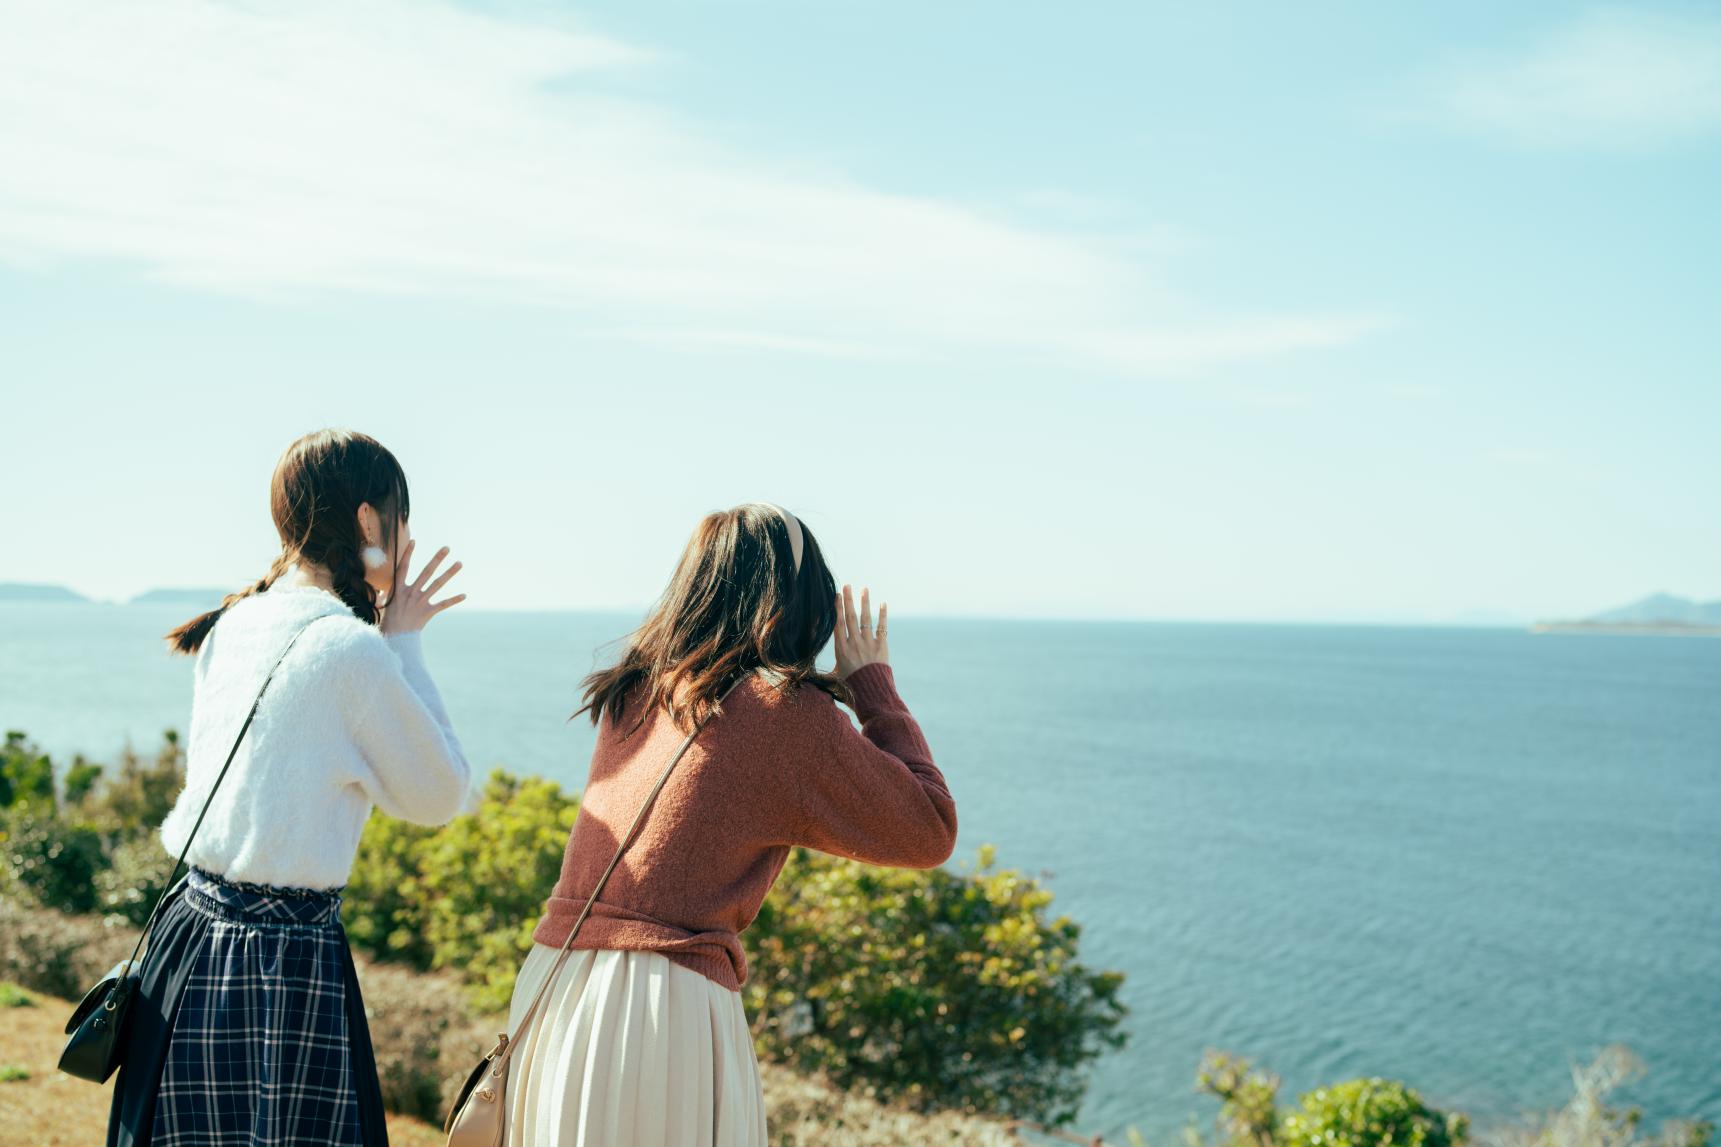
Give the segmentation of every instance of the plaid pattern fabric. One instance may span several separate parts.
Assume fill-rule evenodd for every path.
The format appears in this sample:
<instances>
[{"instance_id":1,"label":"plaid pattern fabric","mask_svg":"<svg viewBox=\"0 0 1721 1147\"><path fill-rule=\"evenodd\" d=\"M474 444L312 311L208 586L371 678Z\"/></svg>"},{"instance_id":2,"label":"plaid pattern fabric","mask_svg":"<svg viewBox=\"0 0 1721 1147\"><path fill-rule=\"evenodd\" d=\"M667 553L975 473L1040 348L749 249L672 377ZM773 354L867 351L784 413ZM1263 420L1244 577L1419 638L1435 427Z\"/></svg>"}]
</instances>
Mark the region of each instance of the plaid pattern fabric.
<instances>
[{"instance_id":1,"label":"plaid pattern fabric","mask_svg":"<svg viewBox=\"0 0 1721 1147\"><path fill-rule=\"evenodd\" d=\"M157 1095L151 1141L157 1147L295 1147L306 1144L361 1145L362 1135L348 1027L344 971L345 941L339 926L340 892L274 888L233 882L193 869L183 892L188 907L211 918L174 1018Z\"/></svg>"}]
</instances>

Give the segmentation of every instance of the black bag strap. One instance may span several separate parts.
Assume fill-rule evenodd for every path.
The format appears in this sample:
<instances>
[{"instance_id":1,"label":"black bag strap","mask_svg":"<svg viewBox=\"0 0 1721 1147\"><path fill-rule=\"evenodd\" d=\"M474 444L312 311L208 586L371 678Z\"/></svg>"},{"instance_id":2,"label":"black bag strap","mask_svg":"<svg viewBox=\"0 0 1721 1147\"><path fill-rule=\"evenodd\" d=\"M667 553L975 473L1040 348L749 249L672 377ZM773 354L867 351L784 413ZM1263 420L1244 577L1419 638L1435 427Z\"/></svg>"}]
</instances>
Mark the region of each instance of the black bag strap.
<instances>
[{"instance_id":1,"label":"black bag strap","mask_svg":"<svg viewBox=\"0 0 1721 1147\"><path fill-rule=\"evenodd\" d=\"M294 633L269 670L227 756L169 877L158 896L151 913L126 964L127 974L132 973L139 953L155 922L169 893L173 888L191 846L211 806L213 799L235 758L238 749L258 712L264 695L276 672L300 637L322 616L307 623Z\"/></svg>"}]
</instances>

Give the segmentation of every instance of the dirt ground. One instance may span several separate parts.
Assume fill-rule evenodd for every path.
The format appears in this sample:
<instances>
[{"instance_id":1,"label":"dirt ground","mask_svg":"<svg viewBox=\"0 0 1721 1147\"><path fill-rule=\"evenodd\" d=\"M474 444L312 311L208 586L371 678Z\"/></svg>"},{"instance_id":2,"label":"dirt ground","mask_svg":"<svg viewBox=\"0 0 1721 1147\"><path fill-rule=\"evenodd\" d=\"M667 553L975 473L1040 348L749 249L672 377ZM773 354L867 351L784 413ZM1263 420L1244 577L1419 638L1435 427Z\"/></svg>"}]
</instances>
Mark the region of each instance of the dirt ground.
<instances>
[{"instance_id":1,"label":"dirt ground","mask_svg":"<svg viewBox=\"0 0 1721 1147\"><path fill-rule=\"evenodd\" d=\"M111 1099L111 1083L101 1086L60 1073L55 1067L65 1039L63 1027L75 1004L29 991L23 995L35 1006L0 1006L0 1074L11 1075L9 1069L24 1069L29 1078L0 1081L0 1147L96 1147L104 1142ZM389 1122L391 1147L440 1147L445 1142L439 1130L417 1120L390 1115Z\"/></svg>"}]
</instances>

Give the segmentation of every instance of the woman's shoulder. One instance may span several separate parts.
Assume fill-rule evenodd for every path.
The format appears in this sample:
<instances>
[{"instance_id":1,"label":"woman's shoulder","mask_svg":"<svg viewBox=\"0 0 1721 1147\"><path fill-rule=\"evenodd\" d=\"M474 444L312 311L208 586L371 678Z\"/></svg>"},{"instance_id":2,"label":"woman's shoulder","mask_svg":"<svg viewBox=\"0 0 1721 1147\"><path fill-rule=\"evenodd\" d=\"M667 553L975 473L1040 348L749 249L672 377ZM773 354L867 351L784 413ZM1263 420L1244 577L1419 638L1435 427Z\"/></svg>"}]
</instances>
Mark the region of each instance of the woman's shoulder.
<instances>
[{"instance_id":1,"label":"woman's shoulder","mask_svg":"<svg viewBox=\"0 0 1721 1147\"><path fill-rule=\"evenodd\" d=\"M308 661L334 662L364 666L388 667L395 665L395 654L390 650L386 638L377 626L365 622L349 612L323 614L308 622L296 645L296 650Z\"/></svg>"},{"instance_id":2,"label":"woman's shoulder","mask_svg":"<svg viewBox=\"0 0 1721 1147\"><path fill-rule=\"evenodd\" d=\"M735 713L743 722L766 722L778 728L824 728L840 715L835 698L815 682L808 681L795 683L761 672L754 672L737 687L737 696L725 700L724 711Z\"/></svg>"},{"instance_id":3,"label":"woman's shoulder","mask_svg":"<svg viewBox=\"0 0 1721 1147\"><path fill-rule=\"evenodd\" d=\"M237 601L216 626L217 640L223 627L241 631L259 648L280 648L291 639L290 666L297 669L356 671L362 673L398 667L379 628L361 620L338 598L323 591L274 589Z\"/></svg>"},{"instance_id":4,"label":"woman's shoulder","mask_svg":"<svg viewBox=\"0 0 1721 1147\"><path fill-rule=\"evenodd\" d=\"M306 631L307 635L334 646L382 648L385 642L384 634L379 626L362 620L346 608L336 611L332 611L314 619Z\"/></svg>"},{"instance_id":5,"label":"woman's shoulder","mask_svg":"<svg viewBox=\"0 0 1721 1147\"><path fill-rule=\"evenodd\" d=\"M761 672L754 672L737 684L722 700L719 711L705 724L705 729L726 736L737 730L753 731L763 727L782 733L798 728L820 728L837 716L836 702L830 693L812 683L792 685ZM625 693L619 722L606 709L596 724L600 741L619 743L632 740L644 732L649 736L685 735L686 730L676 725L665 706L643 715L639 708L647 703L647 690L643 683L635 683Z\"/></svg>"}]
</instances>

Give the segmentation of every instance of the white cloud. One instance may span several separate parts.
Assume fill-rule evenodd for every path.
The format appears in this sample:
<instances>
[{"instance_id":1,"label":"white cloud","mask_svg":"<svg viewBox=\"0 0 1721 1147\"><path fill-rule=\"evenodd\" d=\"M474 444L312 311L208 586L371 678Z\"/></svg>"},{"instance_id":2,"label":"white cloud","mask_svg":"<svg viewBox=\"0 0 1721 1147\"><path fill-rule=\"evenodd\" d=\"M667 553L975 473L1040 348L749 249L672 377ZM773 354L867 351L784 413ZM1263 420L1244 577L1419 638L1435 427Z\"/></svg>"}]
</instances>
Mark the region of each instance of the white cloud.
<instances>
[{"instance_id":1,"label":"white cloud","mask_svg":"<svg viewBox=\"0 0 1721 1147\"><path fill-rule=\"evenodd\" d=\"M574 309L595 329L814 353L917 355L985 351L1141 371L1177 370L1354 342L1382 321L1367 315L1214 316L1162 286L1130 245L1024 226L971 208L882 191L724 146L692 121L615 90L615 77L655 65L652 54L567 24L524 24L436 3L312 0L284 7L177 0L45 4L0 1L0 259L31 267L69 258L113 260L157 278L207 289L264 293L334 290L492 294Z\"/></svg>"},{"instance_id":2,"label":"white cloud","mask_svg":"<svg viewBox=\"0 0 1721 1147\"><path fill-rule=\"evenodd\" d=\"M1455 68L1437 80L1432 99L1438 117L1457 126L1532 147L1632 149L1673 143L1721 133L1721 18L1712 11L1686 14L1612 8L1592 10L1550 35L1519 60Z\"/></svg>"}]
</instances>

